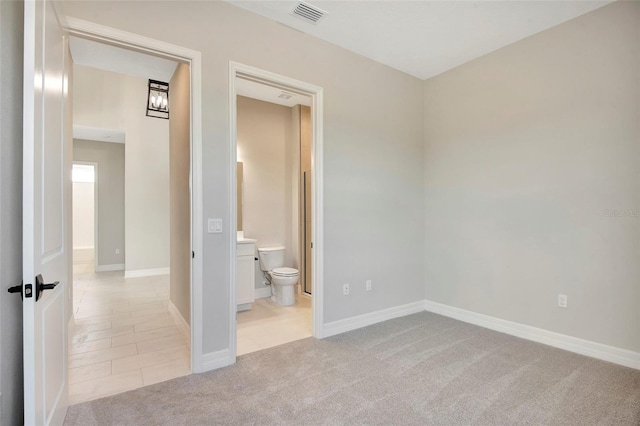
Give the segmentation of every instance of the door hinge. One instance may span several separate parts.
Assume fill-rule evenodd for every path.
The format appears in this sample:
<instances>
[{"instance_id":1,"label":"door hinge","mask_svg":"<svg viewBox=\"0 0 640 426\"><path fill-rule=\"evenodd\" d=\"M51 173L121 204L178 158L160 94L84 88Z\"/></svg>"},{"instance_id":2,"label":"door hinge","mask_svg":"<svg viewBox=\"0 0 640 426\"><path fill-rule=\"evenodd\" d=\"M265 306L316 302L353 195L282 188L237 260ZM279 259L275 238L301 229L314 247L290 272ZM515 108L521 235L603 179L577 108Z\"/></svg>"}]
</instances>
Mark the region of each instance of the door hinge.
<instances>
[{"instance_id":1,"label":"door hinge","mask_svg":"<svg viewBox=\"0 0 640 426\"><path fill-rule=\"evenodd\" d=\"M196 252L192 251L192 259L196 258L195 257L195 253Z\"/></svg>"},{"instance_id":2,"label":"door hinge","mask_svg":"<svg viewBox=\"0 0 640 426\"><path fill-rule=\"evenodd\" d=\"M310 243L312 250L313 248L313 242Z\"/></svg>"}]
</instances>

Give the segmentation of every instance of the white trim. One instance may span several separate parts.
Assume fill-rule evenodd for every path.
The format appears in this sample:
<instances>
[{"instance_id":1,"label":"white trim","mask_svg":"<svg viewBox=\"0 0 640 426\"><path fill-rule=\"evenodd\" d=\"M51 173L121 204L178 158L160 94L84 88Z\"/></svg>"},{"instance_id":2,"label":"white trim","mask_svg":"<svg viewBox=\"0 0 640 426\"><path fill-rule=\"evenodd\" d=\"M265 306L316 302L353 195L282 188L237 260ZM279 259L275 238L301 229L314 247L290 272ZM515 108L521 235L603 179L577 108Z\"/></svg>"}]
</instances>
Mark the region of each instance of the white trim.
<instances>
[{"instance_id":1,"label":"white trim","mask_svg":"<svg viewBox=\"0 0 640 426\"><path fill-rule=\"evenodd\" d=\"M106 265L99 265L96 267L96 271L99 272L120 271L124 270L125 268L125 264L108 264Z\"/></svg>"},{"instance_id":2,"label":"white trim","mask_svg":"<svg viewBox=\"0 0 640 426\"><path fill-rule=\"evenodd\" d=\"M314 293L312 299L312 333L314 337L319 338L325 337L323 330L323 248L323 126L323 88L318 86L254 67L231 61L229 61L229 107L230 145L229 168L229 197L230 237L229 241L230 263L229 298L229 356L231 363L236 362L237 328L235 289L236 285L235 263L237 218L236 211L237 202L236 183L237 153L237 132L236 77L241 76L251 80L265 82L309 96L312 100L312 194L312 240L313 244L312 261L312 276Z\"/></svg>"},{"instance_id":3,"label":"white trim","mask_svg":"<svg viewBox=\"0 0 640 426\"><path fill-rule=\"evenodd\" d=\"M236 361L231 362L229 351L228 349L224 349L219 351L203 354L202 359L202 371L208 371L212 370L217 369L231 365Z\"/></svg>"},{"instance_id":4,"label":"white trim","mask_svg":"<svg viewBox=\"0 0 640 426\"><path fill-rule=\"evenodd\" d=\"M140 51L184 62L189 63L191 75L191 172L190 180L191 188L191 231L192 251L196 253L191 263L191 368L194 373L203 372L203 225L202 221L203 213L202 147L202 66L201 53L198 51L83 20L67 16L66 21L67 29L70 34L127 48L133 48Z\"/></svg>"},{"instance_id":5,"label":"white trim","mask_svg":"<svg viewBox=\"0 0 640 426\"><path fill-rule=\"evenodd\" d=\"M187 340L189 346L190 346L191 334L189 325L184 318L172 301L169 301L168 308L169 312L173 318L180 332L184 335Z\"/></svg>"},{"instance_id":6,"label":"white trim","mask_svg":"<svg viewBox=\"0 0 640 426\"><path fill-rule=\"evenodd\" d=\"M640 353L582 339L522 324L474 312L428 300L424 300L424 310L493 330L576 353L640 370Z\"/></svg>"},{"instance_id":7,"label":"white trim","mask_svg":"<svg viewBox=\"0 0 640 426\"><path fill-rule=\"evenodd\" d=\"M264 287L266 288L261 288L255 289L255 299L272 297L271 296L272 294L271 287Z\"/></svg>"},{"instance_id":8,"label":"white trim","mask_svg":"<svg viewBox=\"0 0 640 426\"><path fill-rule=\"evenodd\" d=\"M325 324L323 328L324 337L327 337L358 329L364 327L388 320L417 313L424 311L424 300L381 310L348 318Z\"/></svg>"},{"instance_id":9,"label":"white trim","mask_svg":"<svg viewBox=\"0 0 640 426\"><path fill-rule=\"evenodd\" d=\"M152 269L128 270L125 271L124 278L134 278L152 276L162 275L166 275L170 274L170 268L156 268Z\"/></svg>"}]
</instances>

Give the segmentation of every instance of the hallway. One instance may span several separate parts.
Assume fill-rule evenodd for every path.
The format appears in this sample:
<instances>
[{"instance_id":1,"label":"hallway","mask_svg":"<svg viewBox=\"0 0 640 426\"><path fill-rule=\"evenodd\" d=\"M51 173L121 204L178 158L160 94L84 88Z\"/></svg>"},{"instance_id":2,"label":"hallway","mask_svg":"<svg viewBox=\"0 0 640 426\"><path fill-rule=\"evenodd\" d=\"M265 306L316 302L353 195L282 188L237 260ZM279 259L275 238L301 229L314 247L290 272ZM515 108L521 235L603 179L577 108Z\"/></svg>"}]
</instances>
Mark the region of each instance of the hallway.
<instances>
[{"instance_id":1,"label":"hallway","mask_svg":"<svg viewBox=\"0 0 640 426\"><path fill-rule=\"evenodd\" d=\"M188 340L177 325L169 310L169 275L124 279L124 272L92 272L93 265L75 264L74 269L74 311L75 327L70 327L69 334L68 370L69 374L69 403L74 404L95 399L190 374L190 357Z\"/></svg>"}]
</instances>

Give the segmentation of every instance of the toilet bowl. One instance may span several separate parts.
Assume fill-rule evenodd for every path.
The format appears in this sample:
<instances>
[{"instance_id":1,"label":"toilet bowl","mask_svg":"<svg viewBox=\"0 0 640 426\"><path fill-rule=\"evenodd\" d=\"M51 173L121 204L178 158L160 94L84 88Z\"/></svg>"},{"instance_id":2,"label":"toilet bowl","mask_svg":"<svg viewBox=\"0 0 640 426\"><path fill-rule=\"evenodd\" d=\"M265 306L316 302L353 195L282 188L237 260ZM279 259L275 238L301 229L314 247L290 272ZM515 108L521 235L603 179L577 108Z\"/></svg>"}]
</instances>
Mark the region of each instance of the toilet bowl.
<instances>
[{"instance_id":1,"label":"toilet bowl","mask_svg":"<svg viewBox=\"0 0 640 426\"><path fill-rule=\"evenodd\" d=\"M295 304L295 286L298 282L299 278L299 271L293 268L283 267L270 271L272 290L272 294L271 299L280 305L287 306Z\"/></svg>"},{"instance_id":2,"label":"toilet bowl","mask_svg":"<svg viewBox=\"0 0 640 426\"><path fill-rule=\"evenodd\" d=\"M275 247L263 247L258 249L261 270L267 273L270 279L272 294L271 299L280 305L287 306L295 304L295 286L298 282L299 278L299 270L283 266L284 262L284 256L285 246L277 246Z\"/></svg>"}]
</instances>

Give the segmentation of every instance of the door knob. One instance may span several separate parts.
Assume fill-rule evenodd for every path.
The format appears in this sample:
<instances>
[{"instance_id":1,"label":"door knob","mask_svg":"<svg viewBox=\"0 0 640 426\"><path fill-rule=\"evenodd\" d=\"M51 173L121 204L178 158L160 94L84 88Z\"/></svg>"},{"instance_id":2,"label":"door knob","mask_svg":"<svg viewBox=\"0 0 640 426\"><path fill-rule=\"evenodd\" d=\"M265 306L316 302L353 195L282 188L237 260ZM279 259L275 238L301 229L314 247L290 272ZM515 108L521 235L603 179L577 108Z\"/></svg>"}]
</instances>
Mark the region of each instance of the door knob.
<instances>
[{"instance_id":1,"label":"door knob","mask_svg":"<svg viewBox=\"0 0 640 426\"><path fill-rule=\"evenodd\" d=\"M23 299L25 295L24 296L22 289L23 289L23 285L21 282L21 284L17 286L13 286L8 289L9 294L10 293L18 293L20 294L22 299ZM24 286L26 295L27 299L28 298L32 297L32 284L28 284Z\"/></svg>"},{"instance_id":2,"label":"door knob","mask_svg":"<svg viewBox=\"0 0 640 426\"><path fill-rule=\"evenodd\" d=\"M22 281L21 284L16 286L11 286L13 287L8 288L8 292L11 293L19 293L21 297L22 300L23 296L23 292L22 291L23 285Z\"/></svg>"},{"instance_id":3,"label":"door knob","mask_svg":"<svg viewBox=\"0 0 640 426\"><path fill-rule=\"evenodd\" d=\"M50 290L54 289L59 283L59 281L55 281L54 283L45 284L42 275L38 274L36 277L36 283L35 287L36 301L39 300L44 290ZM28 284L24 285L25 290L24 295L22 290L23 286L21 282L21 285L17 286L10 287L8 290L9 293L20 293L21 298L27 297L28 298L32 297L32 285Z\"/></svg>"},{"instance_id":4,"label":"door knob","mask_svg":"<svg viewBox=\"0 0 640 426\"><path fill-rule=\"evenodd\" d=\"M54 283L45 284L43 278L41 274L36 275L36 283L35 287L36 297L36 302L38 301L41 296L43 291L46 290L51 290L55 288L59 283L59 281L55 281Z\"/></svg>"}]
</instances>

